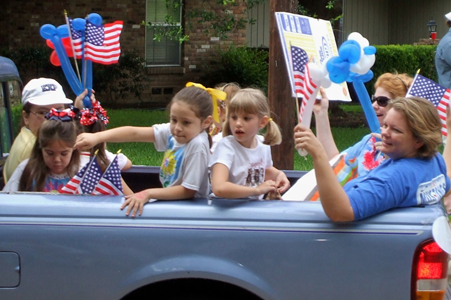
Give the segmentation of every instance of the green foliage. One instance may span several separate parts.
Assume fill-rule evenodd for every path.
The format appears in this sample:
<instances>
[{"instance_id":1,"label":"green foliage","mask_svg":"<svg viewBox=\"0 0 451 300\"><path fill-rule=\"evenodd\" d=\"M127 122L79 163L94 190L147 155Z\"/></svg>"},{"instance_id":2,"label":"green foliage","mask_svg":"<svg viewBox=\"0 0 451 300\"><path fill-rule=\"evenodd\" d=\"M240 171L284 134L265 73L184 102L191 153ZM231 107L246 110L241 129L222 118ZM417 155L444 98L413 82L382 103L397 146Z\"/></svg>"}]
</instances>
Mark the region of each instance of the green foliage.
<instances>
[{"instance_id":1,"label":"green foliage","mask_svg":"<svg viewBox=\"0 0 451 300\"><path fill-rule=\"evenodd\" d=\"M210 62L206 66L206 72L202 79L208 86L213 86L222 82L237 82L243 87L247 87L251 86L260 88L264 90L267 90L268 74L268 54L267 50L243 47L230 46L228 50L219 50L219 59Z\"/></svg>"},{"instance_id":2,"label":"green foliage","mask_svg":"<svg viewBox=\"0 0 451 300\"><path fill-rule=\"evenodd\" d=\"M17 136L20 130L19 126L20 126L21 121L22 117L22 106L21 104L12 107L12 119L14 136Z\"/></svg>"},{"instance_id":3,"label":"green foliage","mask_svg":"<svg viewBox=\"0 0 451 300\"><path fill-rule=\"evenodd\" d=\"M102 97L104 103L111 103L116 104L118 100L127 98L131 94L133 95L141 101L141 94L144 89L145 74L144 59L138 55L136 51L132 51L123 53L120 58L118 64L104 65L96 64L93 68L93 82L96 84L94 88L97 94L107 95Z\"/></svg>"},{"instance_id":4,"label":"green foliage","mask_svg":"<svg viewBox=\"0 0 451 300\"><path fill-rule=\"evenodd\" d=\"M436 46L434 45L386 45L382 46L375 46L377 50L375 63L371 69L374 74L374 78L365 85L372 95L374 92L374 84L378 76L384 73L389 72L407 73L413 77L419 68L420 70L420 74L437 82L437 76L435 68L434 61Z\"/></svg>"}]
</instances>

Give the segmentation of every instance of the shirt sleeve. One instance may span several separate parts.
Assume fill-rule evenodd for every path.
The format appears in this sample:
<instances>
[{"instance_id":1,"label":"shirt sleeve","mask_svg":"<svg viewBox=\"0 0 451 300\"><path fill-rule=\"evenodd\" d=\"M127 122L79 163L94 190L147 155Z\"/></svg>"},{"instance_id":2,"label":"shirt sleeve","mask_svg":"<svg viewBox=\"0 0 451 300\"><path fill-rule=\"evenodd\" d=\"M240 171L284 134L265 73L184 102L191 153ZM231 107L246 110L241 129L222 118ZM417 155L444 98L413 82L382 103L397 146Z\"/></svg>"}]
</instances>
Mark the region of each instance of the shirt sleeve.
<instances>
[{"instance_id":1,"label":"shirt sleeve","mask_svg":"<svg viewBox=\"0 0 451 300\"><path fill-rule=\"evenodd\" d=\"M227 138L223 138L218 144L218 145L212 155L209 162L209 165L210 171L214 164L219 163L223 164L230 170L234 158L234 154L235 152L230 142Z\"/></svg>"},{"instance_id":2,"label":"shirt sleeve","mask_svg":"<svg viewBox=\"0 0 451 300\"><path fill-rule=\"evenodd\" d=\"M161 124L153 125L154 133L155 140L154 145L157 151L162 152L166 151L167 149L168 142L168 138L171 133L170 132L170 123L164 123L166 124Z\"/></svg>"},{"instance_id":3,"label":"shirt sleeve","mask_svg":"<svg viewBox=\"0 0 451 300\"><path fill-rule=\"evenodd\" d=\"M5 192L15 192L19 190L19 185L20 179L27 164L29 160L28 158L20 163L16 169L13 173L10 179L4 187L2 191Z\"/></svg>"},{"instance_id":4,"label":"shirt sleeve","mask_svg":"<svg viewBox=\"0 0 451 300\"><path fill-rule=\"evenodd\" d=\"M183 180L181 185L188 189L192 190L199 191L201 187L208 179L208 171L209 149L202 143L200 139L196 139L189 142L189 148L184 159L184 169Z\"/></svg>"}]
</instances>

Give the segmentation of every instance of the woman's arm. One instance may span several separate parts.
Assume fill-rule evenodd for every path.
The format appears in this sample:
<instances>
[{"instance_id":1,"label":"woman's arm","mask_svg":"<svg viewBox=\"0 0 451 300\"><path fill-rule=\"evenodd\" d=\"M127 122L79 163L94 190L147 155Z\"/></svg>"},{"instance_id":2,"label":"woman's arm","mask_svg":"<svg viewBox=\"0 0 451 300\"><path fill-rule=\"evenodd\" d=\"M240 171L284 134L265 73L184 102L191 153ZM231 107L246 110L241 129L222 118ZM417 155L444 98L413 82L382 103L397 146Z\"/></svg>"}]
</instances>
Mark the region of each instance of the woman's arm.
<instances>
[{"instance_id":1,"label":"woman's arm","mask_svg":"<svg viewBox=\"0 0 451 300\"><path fill-rule=\"evenodd\" d=\"M126 200L121 207L121 210L128 206L126 213L127 217L131 212L131 217L135 217L137 212L139 216L142 214L144 205L151 199L168 200L174 200L189 199L194 197L196 191L188 189L180 185L176 185L171 187L163 188L157 188L147 189L132 195L126 196Z\"/></svg>"},{"instance_id":2,"label":"woman's arm","mask_svg":"<svg viewBox=\"0 0 451 300\"><path fill-rule=\"evenodd\" d=\"M329 160L339 154L339 151L336 145L332 135L328 113L329 101L326 94L325 90L321 87L320 91L322 98L320 101L316 101L314 105L313 110L315 115L316 127L316 131L317 137L320 142L325 150Z\"/></svg>"},{"instance_id":3,"label":"woman's arm","mask_svg":"<svg viewBox=\"0 0 451 300\"><path fill-rule=\"evenodd\" d=\"M294 130L295 145L296 149L303 148L312 156L313 160L318 189L323 208L327 216L334 222L343 221L354 221L354 212L350 203L350 200L337 179L329 163L328 157L321 144L310 129L299 123Z\"/></svg>"},{"instance_id":4,"label":"woman's arm","mask_svg":"<svg viewBox=\"0 0 451 300\"><path fill-rule=\"evenodd\" d=\"M251 196L259 196L271 191L276 191L276 183L272 180L268 180L256 187L245 186L233 183L228 181L229 174L229 170L227 166L220 163L215 163L212 168L211 180L212 188L213 193L218 197L229 198L243 198Z\"/></svg>"},{"instance_id":5,"label":"woman's arm","mask_svg":"<svg viewBox=\"0 0 451 300\"><path fill-rule=\"evenodd\" d=\"M95 133L83 133L78 136L74 148L91 148L100 143L107 142L114 142L118 143L125 142L155 142L154 130L153 127L144 127L124 126L120 127Z\"/></svg>"}]
</instances>

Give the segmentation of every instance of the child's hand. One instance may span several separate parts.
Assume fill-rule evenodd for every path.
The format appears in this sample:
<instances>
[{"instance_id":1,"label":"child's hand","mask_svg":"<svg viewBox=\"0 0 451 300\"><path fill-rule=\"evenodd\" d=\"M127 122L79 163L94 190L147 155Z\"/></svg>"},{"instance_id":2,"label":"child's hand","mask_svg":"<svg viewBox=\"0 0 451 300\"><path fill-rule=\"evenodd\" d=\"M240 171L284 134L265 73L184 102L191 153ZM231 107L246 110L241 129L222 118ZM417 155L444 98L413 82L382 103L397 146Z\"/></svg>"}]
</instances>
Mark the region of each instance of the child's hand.
<instances>
[{"instance_id":1,"label":"child's hand","mask_svg":"<svg viewBox=\"0 0 451 300\"><path fill-rule=\"evenodd\" d=\"M259 195L265 194L269 192L274 191L277 189L276 182L272 180L268 180L264 182L257 187L258 192L258 196Z\"/></svg>"},{"instance_id":2,"label":"child's hand","mask_svg":"<svg viewBox=\"0 0 451 300\"><path fill-rule=\"evenodd\" d=\"M96 137L95 134L89 133L82 133L77 136L76 142L74 146L74 148L81 149L90 149L92 148L99 143L99 142Z\"/></svg>"},{"instance_id":3,"label":"child's hand","mask_svg":"<svg viewBox=\"0 0 451 300\"><path fill-rule=\"evenodd\" d=\"M121 211L122 210L127 206L128 206L128 208L125 215L129 216L130 212L132 213L131 217L135 218L137 211L140 217L143 211L144 204L146 204L150 199L147 194L146 191L142 191L131 195L124 196L126 200L121 207Z\"/></svg>"},{"instance_id":4,"label":"child's hand","mask_svg":"<svg viewBox=\"0 0 451 300\"><path fill-rule=\"evenodd\" d=\"M283 171L280 171L276 179L276 186L280 194L286 191L290 186L290 182Z\"/></svg>"},{"instance_id":5,"label":"child's hand","mask_svg":"<svg viewBox=\"0 0 451 300\"><path fill-rule=\"evenodd\" d=\"M320 88L320 94L322 98L321 100L315 100L314 106L313 107L313 111L315 115L321 113L328 113L329 101L329 100L325 91L324 88Z\"/></svg>"}]
</instances>

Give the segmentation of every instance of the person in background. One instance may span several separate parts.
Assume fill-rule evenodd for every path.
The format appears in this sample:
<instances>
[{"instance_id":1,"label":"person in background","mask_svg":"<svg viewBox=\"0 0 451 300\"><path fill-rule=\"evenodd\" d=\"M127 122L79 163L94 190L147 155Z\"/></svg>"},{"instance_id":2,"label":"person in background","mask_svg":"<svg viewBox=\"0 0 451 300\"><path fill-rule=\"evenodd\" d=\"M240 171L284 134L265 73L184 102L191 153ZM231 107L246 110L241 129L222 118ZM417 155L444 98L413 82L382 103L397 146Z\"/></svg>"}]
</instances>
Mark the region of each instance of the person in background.
<instances>
[{"instance_id":1,"label":"person in background","mask_svg":"<svg viewBox=\"0 0 451 300\"><path fill-rule=\"evenodd\" d=\"M442 86L446 88L451 88L451 11L445 15L445 21L448 28L448 31L440 41L437 47L435 55L435 64L438 77L438 83Z\"/></svg>"},{"instance_id":2,"label":"person in background","mask_svg":"<svg viewBox=\"0 0 451 300\"><path fill-rule=\"evenodd\" d=\"M375 84L375 93L372 98L373 102L373 109L382 128L383 122L386 115L388 102L397 97L404 97L413 81L412 77L406 74L399 74L385 73L379 76ZM379 134L372 133L365 136L356 144L343 151L346 154L344 158L346 165L351 169L357 169L353 177L364 175L381 164L385 157L375 147L376 138L378 138ZM327 154L327 160L330 160L340 153L333 138L329 121L328 112L329 101L323 89L321 89L322 100L316 102L313 109L315 116L317 137Z\"/></svg>"},{"instance_id":3,"label":"person in background","mask_svg":"<svg viewBox=\"0 0 451 300\"><path fill-rule=\"evenodd\" d=\"M213 104L212 93L219 92L213 89L208 89L198 84L188 83L186 87L179 91L170 102L168 107L170 114L170 123L153 125L152 127L134 127L130 126L120 127L91 134L83 133L78 136L75 148L91 148L100 143L109 142L152 142L158 151L165 151L160 171L160 178L163 188L155 188L147 189L126 197L121 209L127 207L126 216L130 215L134 217L142 214L144 205L152 199L171 200L189 199L200 197L207 197L210 189L208 177L208 162L210 155L211 138L207 132L212 124Z\"/></svg>"},{"instance_id":4,"label":"person in background","mask_svg":"<svg viewBox=\"0 0 451 300\"><path fill-rule=\"evenodd\" d=\"M399 98L390 101L381 131L381 141L375 142L376 149L388 157L378 167L348 182L342 187L336 179L335 174L329 164L327 154L321 143L310 129L301 124L297 125L294 130L295 147L304 149L312 156L321 204L327 216L334 222L340 222L360 220L393 208L433 204L441 201L442 197L450 194L450 181L444 158L438 151L438 147L442 144L441 130L442 124L436 108L426 99L414 97L408 98Z\"/></svg>"},{"instance_id":5,"label":"person in background","mask_svg":"<svg viewBox=\"0 0 451 300\"><path fill-rule=\"evenodd\" d=\"M260 200L264 194L277 191L282 193L288 189L290 185L285 173L273 167L270 146L280 144L282 139L278 125L271 119L269 106L266 96L258 89L245 88L238 91L232 99L228 108L227 118L224 124L224 137L218 144L209 163L211 178L212 190L215 196L226 198L242 198L247 197ZM257 136L260 130L266 128L263 142Z\"/></svg>"},{"instance_id":6,"label":"person in background","mask_svg":"<svg viewBox=\"0 0 451 300\"><path fill-rule=\"evenodd\" d=\"M226 97L225 100L217 100L218 103L219 123L214 121L210 129L210 134L212 137L213 144L210 150L213 153L218 143L223 137L222 131L223 125L226 119L227 112L227 108L230 102L230 101L240 88L239 84L231 82L233 83L229 83L221 84L215 87L217 89L222 91L226 93Z\"/></svg>"},{"instance_id":7,"label":"person in background","mask_svg":"<svg viewBox=\"0 0 451 300\"><path fill-rule=\"evenodd\" d=\"M31 79L25 86L22 92L22 114L21 129L19 134L14 141L4 167L3 172L4 180L6 184L17 167L21 162L30 157L31 151L35 142L38 129L45 120L45 115L53 108L60 110L64 109L65 105L72 104L73 100L67 99L61 85L53 79L47 78Z\"/></svg>"},{"instance_id":8,"label":"person in background","mask_svg":"<svg viewBox=\"0 0 451 300\"><path fill-rule=\"evenodd\" d=\"M77 137L77 128L74 119L75 115L71 110L59 111L53 109L45 115L46 120L40 127L37 132L37 139L33 146L30 157L21 162L12 175L10 179L3 189L4 192L25 191L48 192L58 193L75 174L79 169L79 163L80 159L78 150L74 149L74 145Z\"/></svg>"}]
</instances>

